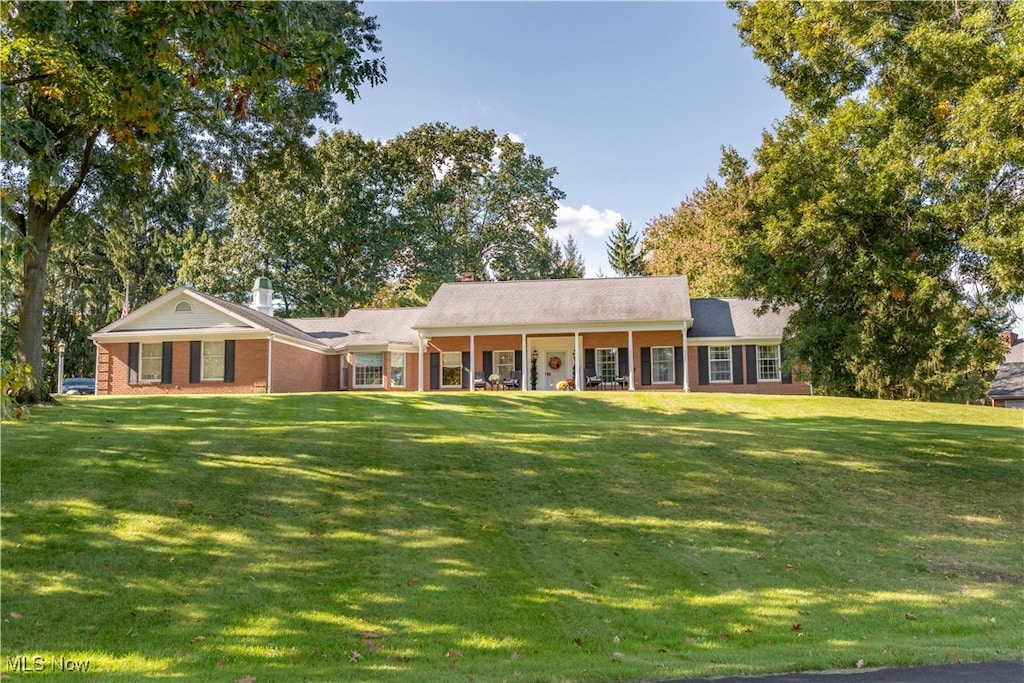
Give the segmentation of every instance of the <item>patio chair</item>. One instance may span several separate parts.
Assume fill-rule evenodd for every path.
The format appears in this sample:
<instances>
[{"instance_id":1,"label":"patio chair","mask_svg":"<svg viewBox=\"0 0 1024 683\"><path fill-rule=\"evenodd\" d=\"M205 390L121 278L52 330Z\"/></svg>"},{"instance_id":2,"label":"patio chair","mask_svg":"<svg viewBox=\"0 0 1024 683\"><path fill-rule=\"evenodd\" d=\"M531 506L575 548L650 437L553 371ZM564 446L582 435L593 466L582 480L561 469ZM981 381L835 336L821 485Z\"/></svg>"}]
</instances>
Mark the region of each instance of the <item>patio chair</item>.
<instances>
[{"instance_id":1,"label":"patio chair","mask_svg":"<svg viewBox=\"0 0 1024 683\"><path fill-rule=\"evenodd\" d=\"M485 389L489 386L486 378L484 372L474 372L474 389Z\"/></svg>"},{"instance_id":2,"label":"patio chair","mask_svg":"<svg viewBox=\"0 0 1024 683\"><path fill-rule=\"evenodd\" d=\"M584 389L596 387L600 388L602 381L602 377L598 375L595 368L591 367L586 367L584 373Z\"/></svg>"},{"instance_id":3,"label":"patio chair","mask_svg":"<svg viewBox=\"0 0 1024 683\"><path fill-rule=\"evenodd\" d=\"M507 379L501 380L501 387L509 389L519 389L522 377L522 371L512 371Z\"/></svg>"}]
</instances>

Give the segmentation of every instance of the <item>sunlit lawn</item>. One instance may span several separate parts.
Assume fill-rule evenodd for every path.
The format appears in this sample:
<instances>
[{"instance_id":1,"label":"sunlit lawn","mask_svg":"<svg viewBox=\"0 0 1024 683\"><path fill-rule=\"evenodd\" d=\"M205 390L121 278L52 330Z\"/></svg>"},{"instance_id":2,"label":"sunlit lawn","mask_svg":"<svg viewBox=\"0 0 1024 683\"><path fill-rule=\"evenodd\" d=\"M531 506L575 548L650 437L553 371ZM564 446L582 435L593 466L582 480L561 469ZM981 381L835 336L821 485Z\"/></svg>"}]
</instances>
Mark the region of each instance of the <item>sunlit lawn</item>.
<instances>
[{"instance_id":1,"label":"sunlit lawn","mask_svg":"<svg viewBox=\"0 0 1024 683\"><path fill-rule=\"evenodd\" d=\"M1024 653L1024 494L1024 425L1021 412L977 407L824 399L610 393L543 395L484 392L454 396L329 394L262 397L84 398L34 411L28 423L4 424L2 438L2 672L11 676L18 656L54 675L59 658L89 663L88 680L133 679L297 681L612 681L833 668L1016 658Z\"/></svg>"}]
</instances>

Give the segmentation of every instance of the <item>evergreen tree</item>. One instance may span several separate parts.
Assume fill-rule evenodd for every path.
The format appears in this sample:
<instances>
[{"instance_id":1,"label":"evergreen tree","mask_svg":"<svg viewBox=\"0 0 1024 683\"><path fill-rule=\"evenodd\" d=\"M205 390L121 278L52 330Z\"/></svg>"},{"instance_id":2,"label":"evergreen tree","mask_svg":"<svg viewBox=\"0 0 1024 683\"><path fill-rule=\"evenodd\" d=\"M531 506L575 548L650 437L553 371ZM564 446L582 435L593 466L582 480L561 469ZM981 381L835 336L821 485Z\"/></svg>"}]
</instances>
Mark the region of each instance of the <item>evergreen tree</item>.
<instances>
[{"instance_id":1,"label":"evergreen tree","mask_svg":"<svg viewBox=\"0 0 1024 683\"><path fill-rule=\"evenodd\" d=\"M564 272L563 277L568 278L581 278L585 277L586 268L585 263L574 238L570 232L566 240L563 250L564 256Z\"/></svg>"},{"instance_id":2,"label":"evergreen tree","mask_svg":"<svg viewBox=\"0 0 1024 683\"><path fill-rule=\"evenodd\" d=\"M621 218L610 237L606 243L607 255L610 266L619 276L638 276L644 274L644 255L640 245L640 236L633 234L632 225Z\"/></svg>"}]
</instances>

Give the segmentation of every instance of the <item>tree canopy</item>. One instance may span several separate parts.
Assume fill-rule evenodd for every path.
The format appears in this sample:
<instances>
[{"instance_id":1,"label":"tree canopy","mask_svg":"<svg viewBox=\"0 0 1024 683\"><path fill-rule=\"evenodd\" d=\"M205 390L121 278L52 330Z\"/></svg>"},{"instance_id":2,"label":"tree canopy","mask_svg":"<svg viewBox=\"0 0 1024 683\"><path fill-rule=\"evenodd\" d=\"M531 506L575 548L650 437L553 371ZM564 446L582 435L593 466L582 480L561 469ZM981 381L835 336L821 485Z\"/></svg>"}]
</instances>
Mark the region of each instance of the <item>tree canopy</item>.
<instances>
[{"instance_id":1,"label":"tree canopy","mask_svg":"<svg viewBox=\"0 0 1024 683\"><path fill-rule=\"evenodd\" d=\"M571 267L559 244L549 236L561 191L551 183L556 172L509 138L480 128L461 129L445 124L425 124L388 142L368 141L349 131L320 136L309 149L301 148L260 160L230 194L229 216L223 230L207 232L186 251L180 279L198 287L246 299L248 283L259 274L273 278L286 315L340 315L357 305L422 305L440 285L468 271L489 279L520 279L571 276Z\"/></svg>"},{"instance_id":2,"label":"tree canopy","mask_svg":"<svg viewBox=\"0 0 1024 683\"><path fill-rule=\"evenodd\" d=\"M757 185L741 234L745 246L740 261L744 291L773 306L796 304L799 308L791 320L791 357L809 369L813 383L822 390L881 397L962 398L975 396L1000 354L998 333L1008 299L1024 295L1024 229L1024 4L1004 2L981 3L934 2L930 3L734 3L741 38L770 69L769 80L788 95L792 109L756 149Z\"/></svg>"},{"instance_id":3,"label":"tree canopy","mask_svg":"<svg viewBox=\"0 0 1024 683\"><path fill-rule=\"evenodd\" d=\"M260 148L281 148L310 134L313 119L338 120L333 97L338 92L353 101L360 85L382 83L385 73L374 19L361 14L357 2L311 3L215 2L157 3L132 1L101 3L59 2L4 2L0 44L0 78L4 119L0 145L4 161L2 202L5 246L21 255L20 281L10 292L18 298L18 359L31 365L40 396L44 306L48 260L54 237L53 223L78 197L89 176L100 167L138 177L143 185L165 183L171 170L184 160L204 159L206 167L225 172Z\"/></svg>"}]
</instances>

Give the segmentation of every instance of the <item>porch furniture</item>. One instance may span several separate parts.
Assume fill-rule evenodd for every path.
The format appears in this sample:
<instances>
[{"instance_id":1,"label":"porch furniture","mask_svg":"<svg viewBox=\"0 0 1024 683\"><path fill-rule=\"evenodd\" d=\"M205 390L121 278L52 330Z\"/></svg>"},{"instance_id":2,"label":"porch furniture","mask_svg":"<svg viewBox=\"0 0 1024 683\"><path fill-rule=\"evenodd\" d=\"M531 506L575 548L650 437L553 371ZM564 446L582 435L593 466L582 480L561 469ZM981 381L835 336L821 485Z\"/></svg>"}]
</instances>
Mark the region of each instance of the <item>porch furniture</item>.
<instances>
[{"instance_id":1,"label":"porch furniture","mask_svg":"<svg viewBox=\"0 0 1024 683\"><path fill-rule=\"evenodd\" d=\"M474 389L485 389L488 387L488 383L483 372L474 372Z\"/></svg>"},{"instance_id":2,"label":"porch furniture","mask_svg":"<svg viewBox=\"0 0 1024 683\"><path fill-rule=\"evenodd\" d=\"M509 377L501 382L501 386L507 389L519 389L522 377L522 371L512 371Z\"/></svg>"},{"instance_id":3,"label":"porch furniture","mask_svg":"<svg viewBox=\"0 0 1024 683\"><path fill-rule=\"evenodd\" d=\"M598 375L595 368L591 367L586 367L584 373L584 389L593 388L600 388L602 381L602 377Z\"/></svg>"}]
</instances>

